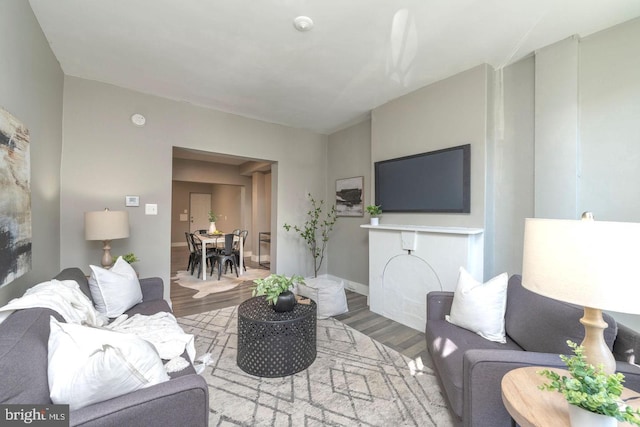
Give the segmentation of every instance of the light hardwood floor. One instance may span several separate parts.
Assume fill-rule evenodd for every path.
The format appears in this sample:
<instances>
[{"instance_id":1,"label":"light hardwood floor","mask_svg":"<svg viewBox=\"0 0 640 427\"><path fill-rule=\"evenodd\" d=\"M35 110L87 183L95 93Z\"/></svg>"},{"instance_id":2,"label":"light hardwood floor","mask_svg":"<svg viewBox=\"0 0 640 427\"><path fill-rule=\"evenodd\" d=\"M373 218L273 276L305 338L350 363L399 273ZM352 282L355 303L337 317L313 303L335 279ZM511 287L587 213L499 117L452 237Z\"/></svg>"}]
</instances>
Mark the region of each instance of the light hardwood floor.
<instances>
[{"instance_id":1,"label":"light hardwood floor","mask_svg":"<svg viewBox=\"0 0 640 427\"><path fill-rule=\"evenodd\" d=\"M334 317L338 320L414 360L420 358L425 366L431 367L431 360L426 350L425 334L394 321L372 312L368 308L366 296L346 290L349 312ZM197 291L180 286L174 282L171 283L171 298L175 315L179 317L236 305L251 297L252 282L248 281L231 290L209 295L199 299L193 299ZM188 262L188 249L184 247L172 247L171 264L172 276L179 270L185 270ZM258 265L247 259L248 266L258 269Z\"/></svg>"}]
</instances>

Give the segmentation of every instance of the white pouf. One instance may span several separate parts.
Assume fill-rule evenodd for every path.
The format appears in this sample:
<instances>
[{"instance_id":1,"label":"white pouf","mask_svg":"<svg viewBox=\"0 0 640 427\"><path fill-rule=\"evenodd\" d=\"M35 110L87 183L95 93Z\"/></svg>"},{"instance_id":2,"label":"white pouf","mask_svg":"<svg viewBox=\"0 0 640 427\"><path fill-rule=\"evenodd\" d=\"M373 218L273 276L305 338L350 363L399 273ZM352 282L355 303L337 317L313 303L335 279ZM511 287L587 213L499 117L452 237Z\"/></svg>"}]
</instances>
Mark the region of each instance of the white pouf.
<instances>
[{"instance_id":1,"label":"white pouf","mask_svg":"<svg viewBox=\"0 0 640 427\"><path fill-rule=\"evenodd\" d=\"M348 311L348 307L344 287L344 282L341 280L335 280L324 276L314 278L305 278L305 284L300 284L294 289L294 293L314 300L317 305L317 319L325 319L331 316L342 314Z\"/></svg>"}]
</instances>

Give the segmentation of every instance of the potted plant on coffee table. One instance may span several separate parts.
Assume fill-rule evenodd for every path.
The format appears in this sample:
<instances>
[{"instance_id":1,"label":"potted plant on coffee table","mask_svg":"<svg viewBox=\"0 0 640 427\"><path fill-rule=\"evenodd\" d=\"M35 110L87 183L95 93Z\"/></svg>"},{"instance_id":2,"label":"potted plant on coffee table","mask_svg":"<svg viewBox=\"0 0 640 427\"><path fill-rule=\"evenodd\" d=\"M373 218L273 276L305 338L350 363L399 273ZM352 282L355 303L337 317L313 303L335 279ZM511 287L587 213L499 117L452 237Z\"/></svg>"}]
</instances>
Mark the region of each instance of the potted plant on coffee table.
<instances>
[{"instance_id":1,"label":"potted plant on coffee table","mask_svg":"<svg viewBox=\"0 0 640 427\"><path fill-rule=\"evenodd\" d=\"M557 391L563 394L569 405L569 413L572 427L599 427L618 426L617 421L622 421L640 426L640 412L625 404L620 397L623 389L624 375L620 373L607 374L603 371L601 365L597 368L587 363L584 354L584 348L571 341L567 341L568 346L573 350L574 356L559 355L561 359L567 366L570 376L561 375L555 371L547 369L537 372L552 381L539 387L543 390Z\"/></svg>"},{"instance_id":2,"label":"potted plant on coffee table","mask_svg":"<svg viewBox=\"0 0 640 427\"><path fill-rule=\"evenodd\" d=\"M252 296L259 296L265 295L268 303L273 306L275 311L280 312L292 311L296 303L295 296L290 289L296 284L304 284L304 279L298 275L294 275L288 278L284 275L272 274L265 278L257 279L253 281L256 286L253 289Z\"/></svg>"}]
</instances>

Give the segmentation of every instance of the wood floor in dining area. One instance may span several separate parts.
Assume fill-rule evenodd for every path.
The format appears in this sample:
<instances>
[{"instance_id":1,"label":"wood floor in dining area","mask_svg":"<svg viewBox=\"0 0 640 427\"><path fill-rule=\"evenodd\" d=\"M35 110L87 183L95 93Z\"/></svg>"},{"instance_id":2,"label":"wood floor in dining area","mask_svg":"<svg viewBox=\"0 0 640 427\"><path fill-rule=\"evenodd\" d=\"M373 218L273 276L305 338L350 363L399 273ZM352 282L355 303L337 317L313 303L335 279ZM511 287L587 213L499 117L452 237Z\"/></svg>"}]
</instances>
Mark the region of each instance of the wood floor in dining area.
<instances>
[{"instance_id":1,"label":"wood floor in dining area","mask_svg":"<svg viewBox=\"0 0 640 427\"><path fill-rule=\"evenodd\" d=\"M349 310L346 314L335 316L336 319L414 360L420 358L425 366L431 367L431 360L426 349L425 334L370 311L367 302L367 297L350 291L346 291ZM252 282L247 281L230 290L208 295L203 298L196 299L192 298L197 292L191 289L183 287L172 281L171 286L171 298L174 312L177 317L238 305L245 300L251 297ZM187 247L172 247L171 264L172 277L179 270L186 270L189 255ZM247 266L254 268L261 268L246 258Z\"/></svg>"}]
</instances>

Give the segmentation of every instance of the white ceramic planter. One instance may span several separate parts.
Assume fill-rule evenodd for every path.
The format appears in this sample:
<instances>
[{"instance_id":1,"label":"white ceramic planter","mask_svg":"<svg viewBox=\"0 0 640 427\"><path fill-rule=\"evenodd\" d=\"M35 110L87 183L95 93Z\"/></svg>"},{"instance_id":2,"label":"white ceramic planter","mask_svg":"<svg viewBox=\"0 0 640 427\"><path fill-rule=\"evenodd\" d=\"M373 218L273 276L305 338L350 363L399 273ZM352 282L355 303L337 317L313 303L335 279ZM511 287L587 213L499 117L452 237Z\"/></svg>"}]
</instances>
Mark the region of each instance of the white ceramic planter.
<instances>
[{"instance_id":1,"label":"white ceramic planter","mask_svg":"<svg viewBox=\"0 0 640 427\"><path fill-rule=\"evenodd\" d=\"M370 225L379 225L379 218L377 217L371 217L370 220Z\"/></svg>"},{"instance_id":2,"label":"white ceramic planter","mask_svg":"<svg viewBox=\"0 0 640 427\"><path fill-rule=\"evenodd\" d=\"M568 404L570 423L572 427L617 427L618 424L616 418L594 413L574 405Z\"/></svg>"},{"instance_id":3,"label":"white ceramic planter","mask_svg":"<svg viewBox=\"0 0 640 427\"><path fill-rule=\"evenodd\" d=\"M215 222L210 222L209 233L210 234L214 234L216 230L216 226Z\"/></svg>"}]
</instances>

